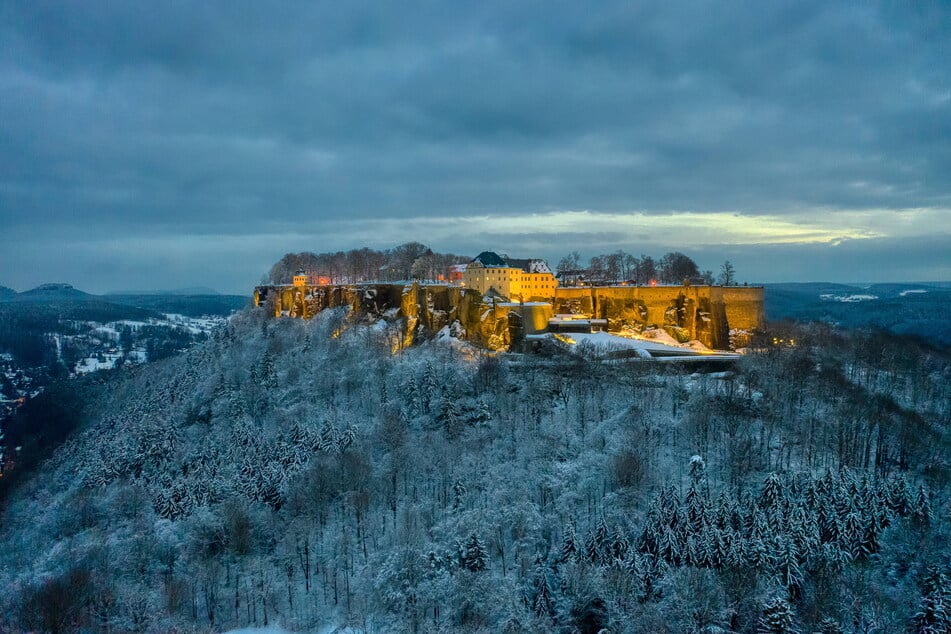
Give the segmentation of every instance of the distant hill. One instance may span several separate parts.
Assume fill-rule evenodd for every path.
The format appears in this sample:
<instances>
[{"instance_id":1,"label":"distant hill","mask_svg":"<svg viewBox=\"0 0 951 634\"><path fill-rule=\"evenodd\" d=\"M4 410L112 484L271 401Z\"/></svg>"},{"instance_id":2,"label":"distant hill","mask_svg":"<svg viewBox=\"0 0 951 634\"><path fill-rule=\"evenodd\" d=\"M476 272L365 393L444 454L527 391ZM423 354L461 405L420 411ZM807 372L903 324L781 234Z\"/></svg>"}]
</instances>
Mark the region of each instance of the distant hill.
<instances>
[{"instance_id":1,"label":"distant hill","mask_svg":"<svg viewBox=\"0 0 951 634\"><path fill-rule=\"evenodd\" d=\"M158 316L162 313L174 313L191 317L208 316L227 316L250 305L250 297L234 295L222 295L211 289L199 287L169 291L114 293L99 295L87 293L65 283L50 283L19 293L5 287L0 287L0 302L13 303L49 304L48 310L43 310L43 314L68 312L71 319L81 319L101 321L120 319L139 319Z\"/></svg>"},{"instance_id":2,"label":"distant hill","mask_svg":"<svg viewBox=\"0 0 951 634\"><path fill-rule=\"evenodd\" d=\"M79 290L69 284L63 283L50 283L42 285L30 290L18 293L13 297L13 301L63 301L67 300L78 301L94 300L97 297Z\"/></svg>"},{"instance_id":3,"label":"distant hill","mask_svg":"<svg viewBox=\"0 0 951 634\"><path fill-rule=\"evenodd\" d=\"M951 341L951 289L944 283L913 284L909 283L886 283L863 286L815 282L766 284L765 307L767 320L792 319L802 321L822 321L839 325L847 328L874 327L885 329L897 334L918 336L938 346L950 346Z\"/></svg>"},{"instance_id":4,"label":"distant hill","mask_svg":"<svg viewBox=\"0 0 951 634\"><path fill-rule=\"evenodd\" d=\"M32 301L24 299L0 304L0 324L16 323L20 328L44 330L48 332L60 331L59 322L65 320L106 322L122 320L146 321L150 318L162 318L161 314L157 311L121 304L101 301L91 296L86 300L69 300L51 301L44 299Z\"/></svg>"},{"instance_id":5,"label":"distant hill","mask_svg":"<svg viewBox=\"0 0 951 634\"><path fill-rule=\"evenodd\" d=\"M165 313L180 314L191 317L197 317L205 315L227 316L250 305L251 299L245 296L212 294L208 295L144 294L117 294L104 296L109 302Z\"/></svg>"}]
</instances>

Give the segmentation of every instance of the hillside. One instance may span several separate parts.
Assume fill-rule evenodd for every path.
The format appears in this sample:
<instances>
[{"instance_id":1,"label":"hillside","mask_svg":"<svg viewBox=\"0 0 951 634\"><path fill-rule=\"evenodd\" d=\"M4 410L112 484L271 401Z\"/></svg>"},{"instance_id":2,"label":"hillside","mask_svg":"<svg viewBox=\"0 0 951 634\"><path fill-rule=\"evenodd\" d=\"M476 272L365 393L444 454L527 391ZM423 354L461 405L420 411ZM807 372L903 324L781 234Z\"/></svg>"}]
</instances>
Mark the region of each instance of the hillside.
<instances>
[{"instance_id":1,"label":"hillside","mask_svg":"<svg viewBox=\"0 0 951 634\"><path fill-rule=\"evenodd\" d=\"M176 354L197 341L203 341L211 331L223 324L231 313L247 305L247 298L220 295L204 296L157 295L139 296L99 296L86 293L66 284L46 284L29 291L0 293L0 425L18 407L61 377L70 377L144 363Z\"/></svg>"},{"instance_id":2,"label":"hillside","mask_svg":"<svg viewBox=\"0 0 951 634\"><path fill-rule=\"evenodd\" d=\"M21 293L6 289L9 293L0 293L0 353L11 354L19 367L29 368L63 366L68 372L75 362L93 353L102 355L123 344L127 354L136 343L143 349L151 341L159 356L165 356L186 346L232 313L248 306L250 301L247 297L214 294L210 295L151 294L137 295L95 295L83 292L67 284L46 284Z\"/></svg>"},{"instance_id":3,"label":"hillside","mask_svg":"<svg viewBox=\"0 0 951 634\"><path fill-rule=\"evenodd\" d=\"M947 317L951 310L951 289L942 283L920 284L875 284L863 286L823 283L785 283L781 284L766 284L765 307L767 320L793 319L803 321L822 321L847 328L870 327L880 328L898 334L918 337L936 346L946 348L951 347L951 321Z\"/></svg>"},{"instance_id":4,"label":"hillside","mask_svg":"<svg viewBox=\"0 0 951 634\"><path fill-rule=\"evenodd\" d=\"M171 294L110 294L103 296L108 302L166 313L178 314L190 317L198 317L210 315L227 316L233 312L241 310L249 306L252 300L248 296L211 294L207 293L195 294L169 293Z\"/></svg>"},{"instance_id":5,"label":"hillside","mask_svg":"<svg viewBox=\"0 0 951 634\"><path fill-rule=\"evenodd\" d=\"M141 319L149 311L150 316L156 317L168 313L179 314L191 317L212 316L227 316L250 305L250 298L246 296L219 294L210 289L200 288L186 289L164 292L129 292L100 295L89 294L64 283L50 283L19 293L6 287L0 287L0 303L24 303L68 306L74 314L69 318L108 321L99 314L88 317L78 312L85 308L91 311L112 310L114 319ZM125 306L140 310L136 311L124 311Z\"/></svg>"},{"instance_id":6,"label":"hillside","mask_svg":"<svg viewBox=\"0 0 951 634\"><path fill-rule=\"evenodd\" d=\"M942 600L949 557L949 358L894 339L874 340L814 327L797 332L798 347L744 357L733 373L688 374L643 363L596 362L582 356L489 356L445 335L410 348L394 347L389 328L350 325L345 311L329 310L310 320L265 320L261 311L246 311L208 341L187 353L84 388L81 427L33 477L10 495L0 522L0 619L22 629L60 631L195 631L278 624L293 631L348 624L365 631L564 632L752 632L786 622L800 631L905 631L920 611Z\"/></svg>"},{"instance_id":7,"label":"hillside","mask_svg":"<svg viewBox=\"0 0 951 634\"><path fill-rule=\"evenodd\" d=\"M35 288L17 294L11 298L12 301L35 302L68 301L76 302L79 301L93 300L94 296L75 288L69 284L61 283L51 283L41 285Z\"/></svg>"}]
</instances>

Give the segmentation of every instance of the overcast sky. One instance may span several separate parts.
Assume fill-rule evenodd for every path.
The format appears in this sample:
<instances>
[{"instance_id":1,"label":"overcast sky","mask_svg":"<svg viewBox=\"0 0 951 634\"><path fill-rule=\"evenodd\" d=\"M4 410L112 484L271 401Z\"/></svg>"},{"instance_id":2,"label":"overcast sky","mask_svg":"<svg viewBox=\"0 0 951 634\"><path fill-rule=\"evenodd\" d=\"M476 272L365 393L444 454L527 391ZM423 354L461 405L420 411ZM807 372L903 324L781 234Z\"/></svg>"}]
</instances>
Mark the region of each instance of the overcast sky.
<instances>
[{"instance_id":1,"label":"overcast sky","mask_svg":"<svg viewBox=\"0 0 951 634\"><path fill-rule=\"evenodd\" d=\"M0 283L22 290L43 282L64 281L89 291L210 286L221 291L246 293L284 252L390 247L409 239L465 255L488 249L555 261L573 249L586 256L618 249L657 256L676 248L711 270L730 258L743 281L914 281L951 279L951 4L940 2L839 3L833 2L472 2L175 2L38 2L0 2Z\"/></svg>"}]
</instances>

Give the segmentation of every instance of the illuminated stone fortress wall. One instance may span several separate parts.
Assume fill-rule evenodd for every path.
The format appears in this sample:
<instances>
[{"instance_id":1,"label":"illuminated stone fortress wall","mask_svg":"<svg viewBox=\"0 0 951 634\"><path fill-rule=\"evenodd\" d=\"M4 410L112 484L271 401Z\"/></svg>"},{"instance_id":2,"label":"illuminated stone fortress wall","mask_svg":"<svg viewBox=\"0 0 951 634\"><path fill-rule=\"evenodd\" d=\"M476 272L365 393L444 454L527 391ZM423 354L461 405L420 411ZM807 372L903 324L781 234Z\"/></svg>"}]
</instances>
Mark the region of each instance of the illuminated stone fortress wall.
<instances>
[{"instance_id":1,"label":"illuminated stone fortress wall","mask_svg":"<svg viewBox=\"0 0 951 634\"><path fill-rule=\"evenodd\" d=\"M533 334L542 328L538 315L549 310L554 314L582 314L607 320L609 331L654 326L662 328L682 341L697 339L710 348L729 349L731 331L758 331L764 327L764 289L759 287L681 286L655 286L556 287L535 302L507 302L487 299L479 290L452 285L388 284L313 285L304 276L294 284L259 286L254 291L255 306L266 306L274 317L310 318L325 308L349 306L353 314L403 319L407 344L421 326L432 333L457 320L465 327L467 339L493 349L505 349L520 333Z\"/></svg>"}]
</instances>

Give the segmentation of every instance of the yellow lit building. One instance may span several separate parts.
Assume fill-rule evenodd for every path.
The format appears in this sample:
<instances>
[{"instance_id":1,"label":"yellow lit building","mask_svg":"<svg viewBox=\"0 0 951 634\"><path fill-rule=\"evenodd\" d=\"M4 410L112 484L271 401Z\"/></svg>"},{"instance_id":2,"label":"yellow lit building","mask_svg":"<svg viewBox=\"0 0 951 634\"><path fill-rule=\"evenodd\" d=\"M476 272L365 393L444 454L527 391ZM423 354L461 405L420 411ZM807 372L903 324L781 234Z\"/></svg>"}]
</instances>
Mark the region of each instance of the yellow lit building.
<instances>
[{"instance_id":1,"label":"yellow lit building","mask_svg":"<svg viewBox=\"0 0 951 634\"><path fill-rule=\"evenodd\" d=\"M516 301L532 301L536 299L548 300L553 297L558 283L547 264L541 259L514 259L500 256L493 252L486 251L481 253L467 265L463 278L464 286L478 291L485 295L496 295Z\"/></svg>"}]
</instances>

